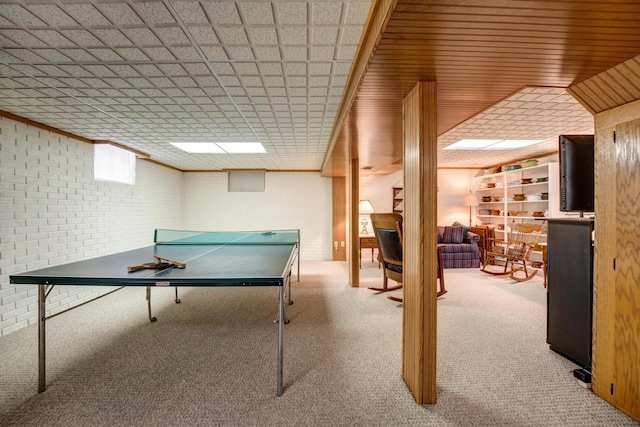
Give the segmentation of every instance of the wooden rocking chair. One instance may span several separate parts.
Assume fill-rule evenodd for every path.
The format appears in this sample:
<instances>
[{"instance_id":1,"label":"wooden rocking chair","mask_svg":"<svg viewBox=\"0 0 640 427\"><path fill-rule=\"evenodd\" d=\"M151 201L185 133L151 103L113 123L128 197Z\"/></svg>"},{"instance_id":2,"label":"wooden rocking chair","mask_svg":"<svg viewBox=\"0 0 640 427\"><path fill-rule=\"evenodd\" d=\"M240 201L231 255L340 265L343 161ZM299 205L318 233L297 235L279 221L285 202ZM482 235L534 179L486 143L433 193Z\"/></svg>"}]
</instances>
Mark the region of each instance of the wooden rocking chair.
<instances>
[{"instance_id":1,"label":"wooden rocking chair","mask_svg":"<svg viewBox=\"0 0 640 427\"><path fill-rule=\"evenodd\" d=\"M511 279L522 282L529 280L537 274L537 269L528 270L527 262L532 252L537 243L544 223L537 224L525 223L520 224L512 223L508 235L507 241L503 241L495 239L488 239L486 246L486 251L482 266L481 271L491 274L498 275L509 275ZM502 266L504 264L503 269L497 270L496 267Z\"/></svg>"}]
</instances>

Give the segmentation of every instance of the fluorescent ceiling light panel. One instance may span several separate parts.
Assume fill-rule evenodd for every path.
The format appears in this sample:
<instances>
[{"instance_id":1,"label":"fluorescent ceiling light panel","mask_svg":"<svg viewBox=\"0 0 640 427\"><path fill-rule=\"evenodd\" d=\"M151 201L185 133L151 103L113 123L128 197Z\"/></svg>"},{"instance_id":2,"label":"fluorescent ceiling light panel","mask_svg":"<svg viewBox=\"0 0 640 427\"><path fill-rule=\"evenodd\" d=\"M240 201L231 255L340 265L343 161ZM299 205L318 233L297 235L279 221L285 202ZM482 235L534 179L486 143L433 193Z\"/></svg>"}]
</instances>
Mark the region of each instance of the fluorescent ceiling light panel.
<instances>
[{"instance_id":1,"label":"fluorescent ceiling light panel","mask_svg":"<svg viewBox=\"0 0 640 427\"><path fill-rule=\"evenodd\" d=\"M446 150L475 150L482 149L489 145L494 144L501 140L495 139L463 139L450 145L444 148Z\"/></svg>"},{"instance_id":2,"label":"fluorescent ceiling light panel","mask_svg":"<svg viewBox=\"0 0 640 427\"><path fill-rule=\"evenodd\" d=\"M262 144L258 142L239 142L241 143L234 142L226 143L218 142L220 143L200 142L176 142L170 144L184 151L190 153L230 153L234 154L239 153L266 153L266 151Z\"/></svg>"},{"instance_id":3,"label":"fluorescent ceiling light panel","mask_svg":"<svg viewBox=\"0 0 640 427\"><path fill-rule=\"evenodd\" d=\"M510 150L514 149L523 148L543 141L541 140L504 140L495 144L485 147L484 150Z\"/></svg>"},{"instance_id":4,"label":"fluorescent ceiling light panel","mask_svg":"<svg viewBox=\"0 0 640 427\"><path fill-rule=\"evenodd\" d=\"M446 150L512 150L526 147L544 141L542 140L509 140L487 139L463 139L444 148Z\"/></svg>"},{"instance_id":5,"label":"fluorescent ceiling light panel","mask_svg":"<svg viewBox=\"0 0 640 427\"><path fill-rule=\"evenodd\" d=\"M227 153L266 153L266 151L262 144L258 142L242 142L238 143L234 142L230 142L226 143L217 143L217 145L223 149Z\"/></svg>"},{"instance_id":6,"label":"fluorescent ceiling light panel","mask_svg":"<svg viewBox=\"0 0 640 427\"><path fill-rule=\"evenodd\" d=\"M178 142L174 143L170 143L180 149L189 153L222 153L226 152L215 143L195 142Z\"/></svg>"}]
</instances>

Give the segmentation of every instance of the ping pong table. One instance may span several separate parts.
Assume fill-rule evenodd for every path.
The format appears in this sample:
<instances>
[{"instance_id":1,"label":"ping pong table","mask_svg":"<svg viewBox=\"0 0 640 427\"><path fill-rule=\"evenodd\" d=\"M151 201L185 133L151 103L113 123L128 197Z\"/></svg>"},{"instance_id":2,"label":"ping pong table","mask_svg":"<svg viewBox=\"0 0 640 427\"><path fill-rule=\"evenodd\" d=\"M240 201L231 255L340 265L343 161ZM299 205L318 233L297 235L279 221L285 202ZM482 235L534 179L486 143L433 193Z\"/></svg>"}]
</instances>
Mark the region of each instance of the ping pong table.
<instances>
[{"instance_id":1,"label":"ping pong table","mask_svg":"<svg viewBox=\"0 0 640 427\"><path fill-rule=\"evenodd\" d=\"M250 286L279 286L278 310L275 321L278 325L277 360L277 396L283 395L283 325L288 322L285 308L286 304L292 304L290 292L292 271L296 258L298 279L300 274L300 230L253 231L243 232L207 232L158 229L154 231L154 245L90 259L26 272L9 276L12 284L38 284L38 349L38 392L46 391L46 320L58 314L47 317L46 301L52 289L59 285L92 286L145 286L149 317L152 322L156 320L151 311L151 287L176 286L176 303L179 303L177 287Z\"/></svg>"}]
</instances>

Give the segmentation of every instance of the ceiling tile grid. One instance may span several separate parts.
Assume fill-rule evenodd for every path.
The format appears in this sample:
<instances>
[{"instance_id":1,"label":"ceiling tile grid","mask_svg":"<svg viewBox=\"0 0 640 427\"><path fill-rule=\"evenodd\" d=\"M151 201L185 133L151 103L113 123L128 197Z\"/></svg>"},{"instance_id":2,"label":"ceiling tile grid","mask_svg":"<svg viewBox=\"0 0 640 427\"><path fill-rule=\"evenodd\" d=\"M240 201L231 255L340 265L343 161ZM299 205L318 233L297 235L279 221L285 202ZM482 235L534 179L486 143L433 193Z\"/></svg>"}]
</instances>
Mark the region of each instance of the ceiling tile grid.
<instances>
[{"instance_id":1,"label":"ceiling tile grid","mask_svg":"<svg viewBox=\"0 0 640 427\"><path fill-rule=\"evenodd\" d=\"M503 151L491 151L491 156L482 156L475 150L445 150L448 146L464 138L485 139L538 139L542 142L517 150L517 156L522 159L538 157L558 150L558 136L562 134L594 134L594 116L585 109L563 88L526 88L476 115L449 131L438 137L438 167L456 167L485 168L510 162L514 160L513 150Z\"/></svg>"},{"instance_id":2,"label":"ceiling tile grid","mask_svg":"<svg viewBox=\"0 0 640 427\"><path fill-rule=\"evenodd\" d=\"M102 1L98 0L50 1L7 0L0 3L0 85L1 109L90 139L109 140L150 154L152 159L185 170L211 170L227 168L319 169L369 6L370 2L324 1L301 2L281 1L224 1L218 2L187 0ZM267 155L196 155L183 153L168 142L229 141L256 141L264 143Z\"/></svg>"}]
</instances>

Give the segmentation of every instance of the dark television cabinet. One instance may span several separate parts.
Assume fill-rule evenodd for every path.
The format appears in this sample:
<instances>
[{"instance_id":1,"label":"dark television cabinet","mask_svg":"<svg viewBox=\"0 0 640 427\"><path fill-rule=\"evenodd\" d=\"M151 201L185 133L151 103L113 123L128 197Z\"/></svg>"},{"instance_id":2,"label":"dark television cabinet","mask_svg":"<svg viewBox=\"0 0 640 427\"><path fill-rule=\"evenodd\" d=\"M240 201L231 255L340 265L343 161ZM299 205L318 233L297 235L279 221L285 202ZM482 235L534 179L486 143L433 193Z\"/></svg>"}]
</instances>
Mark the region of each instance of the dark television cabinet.
<instances>
[{"instance_id":1,"label":"dark television cabinet","mask_svg":"<svg viewBox=\"0 0 640 427\"><path fill-rule=\"evenodd\" d=\"M591 367L592 332L593 276L593 237L594 219L548 219L548 240L547 341L551 349L582 367Z\"/></svg>"}]
</instances>

